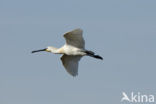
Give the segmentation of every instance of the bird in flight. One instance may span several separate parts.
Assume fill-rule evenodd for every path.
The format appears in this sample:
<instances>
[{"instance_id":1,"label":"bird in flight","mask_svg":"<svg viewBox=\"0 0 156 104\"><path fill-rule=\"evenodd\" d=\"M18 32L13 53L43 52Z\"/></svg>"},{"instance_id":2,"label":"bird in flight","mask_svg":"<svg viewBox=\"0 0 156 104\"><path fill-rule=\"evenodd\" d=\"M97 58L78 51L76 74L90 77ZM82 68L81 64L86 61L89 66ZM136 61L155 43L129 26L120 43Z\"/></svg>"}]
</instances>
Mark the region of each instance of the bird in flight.
<instances>
[{"instance_id":1,"label":"bird in flight","mask_svg":"<svg viewBox=\"0 0 156 104\"><path fill-rule=\"evenodd\" d=\"M43 51L50 52L56 54L63 54L61 58L62 63L66 70L70 75L74 76L78 75L78 66L80 59L84 56L91 56L91 57L103 60L103 58L101 56L97 55L93 52L85 49L85 42L82 35L83 34L83 30L79 28L78 28L64 34L64 37L66 41L65 46L64 44L61 48L57 48L50 46L46 47L48 48L32 51L32 53L34 53Z\"/></svg>"}]
</instances>

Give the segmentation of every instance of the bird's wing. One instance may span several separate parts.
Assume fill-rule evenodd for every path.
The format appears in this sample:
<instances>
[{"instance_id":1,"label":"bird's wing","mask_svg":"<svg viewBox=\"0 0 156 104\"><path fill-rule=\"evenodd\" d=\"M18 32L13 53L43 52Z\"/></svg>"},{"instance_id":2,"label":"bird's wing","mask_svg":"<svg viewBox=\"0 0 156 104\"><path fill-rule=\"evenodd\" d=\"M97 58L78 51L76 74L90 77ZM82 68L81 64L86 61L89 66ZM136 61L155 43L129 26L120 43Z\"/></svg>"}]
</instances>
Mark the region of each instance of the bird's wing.
<instances>
[{"instance_id":1,"label":"bird's wing","mask_svg":"<svg viewBox=\"0 0 156 104\"><path fill-rule=\"evenodd\" d=\"M75 47L84 49L85 47L85 42L82 35L83 33L84 32L80 29L75 29L75 30L65 33L64 36L66 40L66 44L71 45Z\"/></svg>"},{"instance_id":2,"label":"bird's wing","mask_svg":"<svg viewBox=\"0 0 156 104\"><path fill-rule=\"evenodd\" d=\"M79 75L78 74L78 68L79 60L80 60L82 56L76 56L66 55L64 54L61 58L62 63L65 68L67 72L73 76Z\"/></svg>"}]
</instances>

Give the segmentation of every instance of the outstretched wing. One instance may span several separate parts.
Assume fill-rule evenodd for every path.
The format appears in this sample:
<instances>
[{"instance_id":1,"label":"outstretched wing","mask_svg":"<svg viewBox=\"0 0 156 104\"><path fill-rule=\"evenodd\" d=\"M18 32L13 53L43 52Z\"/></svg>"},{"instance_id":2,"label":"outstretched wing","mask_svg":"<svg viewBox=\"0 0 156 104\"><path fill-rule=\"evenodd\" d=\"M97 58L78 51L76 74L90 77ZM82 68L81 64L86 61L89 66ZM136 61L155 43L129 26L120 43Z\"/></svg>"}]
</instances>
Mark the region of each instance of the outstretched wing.
<instances>
[{"instance_id":1,"label":"outstretched wing","mask_svg":"<svg viewBox=\"0 0 156 104\"><path fill-rule=\"evenodd\" d=\"M73 76L74 76L78 75L78 68L79 60L80 60L82 56L74 56L66 55L64 54L61 58L62 63L65 68L67 72Z\"/></svg>"},{"instance_id":2,"label":"outstretched wing","mask_svg":"<svg viewBox=\"0 0 156 104\"><path fill-rule=\"evenodd\" d=\"M84 32L80 29L75 29L75 30L65 33L64 35L66 42L66 44L71 45L75 47L84 49L85 47L85 42L82 35L83 33Z\"/></svg>"}]
</instances>

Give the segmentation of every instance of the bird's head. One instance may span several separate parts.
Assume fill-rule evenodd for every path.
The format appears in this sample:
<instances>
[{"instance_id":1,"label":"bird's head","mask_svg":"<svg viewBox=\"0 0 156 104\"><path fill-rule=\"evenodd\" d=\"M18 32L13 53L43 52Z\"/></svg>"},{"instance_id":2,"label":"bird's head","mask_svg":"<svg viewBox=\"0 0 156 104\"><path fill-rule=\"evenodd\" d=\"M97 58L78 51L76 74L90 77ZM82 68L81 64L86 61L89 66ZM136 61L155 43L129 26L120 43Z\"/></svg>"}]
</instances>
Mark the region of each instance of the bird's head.
<instances>
[{"instance_id":1,"label":"bird's head","mask_svg":"<svg viewBox=\"0 0 156 104\"><path fill-rule=\"evenodd\" d=\"M46 49L47 52L54 52L52 51L57 50L57 48L50 46L49 45Z\"/></svg>"},{"instance_id":2,"label":"bird's head","mask_svg":"<svg viewBox=\"0 0 156 104\"><path fill-rule=\"evenodd\" d=\"M40 52L43 51L56 53L54 51L58 50L57 49L57 48L50 46L47 47L47 48L36 50L32 51L32 53Z\"/></svg>"}]
</instances>

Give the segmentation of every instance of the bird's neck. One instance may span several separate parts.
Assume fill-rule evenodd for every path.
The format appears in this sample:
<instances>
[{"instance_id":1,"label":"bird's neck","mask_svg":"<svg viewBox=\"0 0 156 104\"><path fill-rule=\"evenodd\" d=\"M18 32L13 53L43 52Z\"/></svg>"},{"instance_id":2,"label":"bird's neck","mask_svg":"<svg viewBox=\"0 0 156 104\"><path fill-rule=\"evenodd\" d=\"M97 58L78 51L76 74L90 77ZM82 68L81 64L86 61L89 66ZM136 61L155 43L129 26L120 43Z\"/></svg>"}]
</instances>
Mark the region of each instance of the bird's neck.
<instances>
[{"instance_id":1,"label":"bird's neck","mask_svg":"<svg viewBox=\"0 0 156 104\"><path fill-rule=\"evenodd\" d=\"M58 48L52 47L48 47L47 51L48 49L48 51L53 53L56 54L63 54L63 48Z\"/></svg>"}]
</instances>

